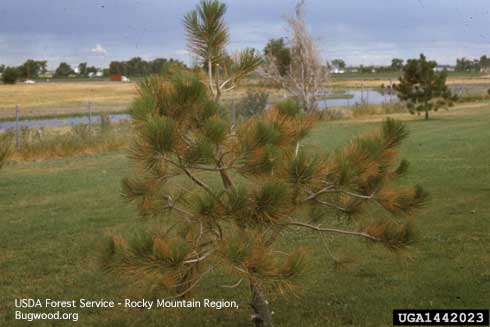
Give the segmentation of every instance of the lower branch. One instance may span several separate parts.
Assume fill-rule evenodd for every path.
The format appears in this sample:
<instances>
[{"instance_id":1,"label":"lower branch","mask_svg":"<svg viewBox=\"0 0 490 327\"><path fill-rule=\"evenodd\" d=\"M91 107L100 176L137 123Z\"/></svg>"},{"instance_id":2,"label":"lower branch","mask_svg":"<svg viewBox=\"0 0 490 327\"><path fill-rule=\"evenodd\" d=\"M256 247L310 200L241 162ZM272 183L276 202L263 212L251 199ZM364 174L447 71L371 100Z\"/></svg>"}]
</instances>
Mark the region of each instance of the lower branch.
<instances>
[{"instance_id":1,"label":"lower branch","mask_svg":"<svg viewBox=\"0 0 490 327\"><path fill-rule=\"evenodd\" d=\"M311 229L316 231L323 232L328 232L342 234L353 236L361 237L369 239L373 241L379 242L383 240L363 232L357 232L331 228L323 228L319 226L316 226L305 223L293 221L286 224L290 225L297 226Z\"/></svg>"}]
</instances>

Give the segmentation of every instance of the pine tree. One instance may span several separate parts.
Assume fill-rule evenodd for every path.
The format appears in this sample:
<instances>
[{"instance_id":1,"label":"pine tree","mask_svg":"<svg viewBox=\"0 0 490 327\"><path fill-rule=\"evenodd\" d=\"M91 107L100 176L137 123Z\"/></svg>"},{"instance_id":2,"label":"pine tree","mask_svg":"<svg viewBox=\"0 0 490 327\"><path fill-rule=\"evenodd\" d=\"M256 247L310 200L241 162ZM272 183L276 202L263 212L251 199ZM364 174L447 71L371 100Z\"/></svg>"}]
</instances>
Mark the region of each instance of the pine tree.
<instances>
[{"instance_id":1,"label":"pine tree","mask_svg":"<svg viewBox=\"0 0 490 327\"><path fill-rule=\"evenodd\" d=\"M426 202L427 194L420 186L397 186L396 181L407 172L407 161L398 159L398 146L409 134L403 123L390 119L386 120L379 130L354 139L342 149L322 156L317 149L296 145L308 135L316 119L302 112L294 102L282 103L234 128L222 114L222 108L210 95L198 76L184 71L167 77L153 76L140 83L138 97L131 109L135 134L129 155L136 165L134 175L123 180L123 197L135 204L142 217L162 219L163 227L151 229L131 237L115 236L110 240L104 263L109 270L157 285L177 297L184 297L197 290L203 280L217 270L228 272L237 281L233 288L247 283L252 295L253 320L256 326L273 326L267 294L277 291L284 294L293 290L307 263L307 251L298 244L292 251L285 250L277 240L300 230L359 238L383 244L392 249L397 249L411 242L411 225L403 218L411 215ZM366 222L362 214L371 208L382 208L385 218L371 223ZM334 223L336 228L323 226ZM350 225L364 227L348 229Z\"/></svg>"},{"instance_id":2,"label":"pine tree","mask_svg":"<svg viewBox=\"0 0 490 327\"><path fill-rule=\"evenodd\" d=\"M226 47L229 41L228 29L224 21L224 16L227 8L225 4L215 0L201 0L196 9L188 13L184 18L184 24L189 48L191 52L198 57L207 74L208 86L215 100L219 100L222 94L230 91L234 89L239 81L245 78L257 68L262 63L262 59L254 49L248 48L238 53L231 55L227 52Z\"/></svg>"},{"instance_id":3,"label":"pine tree","mask_svg":"<svg viewBox=\"0 0 490 327\"><path fill-rule=\"evenodd\" d=\"M399 80L399 84L393 86L396 90L401 101L405 101L411 114L424 112L426 121L429 119L429 111L436 111L440 108L452 106L455 99L446 85L447 76L446 72L436 72L437 63L434 61L427 61L425 56L421 54L419 59L409 59L403 69L403 74Z\"/></svg>"}]
</instances>

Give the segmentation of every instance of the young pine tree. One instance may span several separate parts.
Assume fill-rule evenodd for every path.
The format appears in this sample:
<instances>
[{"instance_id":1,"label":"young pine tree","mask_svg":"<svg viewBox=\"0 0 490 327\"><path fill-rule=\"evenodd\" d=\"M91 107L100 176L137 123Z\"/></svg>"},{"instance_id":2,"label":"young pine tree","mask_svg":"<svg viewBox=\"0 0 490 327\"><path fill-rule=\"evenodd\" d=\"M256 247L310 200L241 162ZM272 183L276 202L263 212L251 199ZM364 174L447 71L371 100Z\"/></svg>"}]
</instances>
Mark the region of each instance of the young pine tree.
<instances>
[{"instance_id":1,"label":"young pine tree","mask_svg":"<svg viewBox=\"0 0 490 327\"><path fill-rule=\"evenodd\" d=\"M421 54L419 59L409 59L403 69L403 74L399 80L399 84L393 86L396 90L401 101L405 101L411 114L424 112L426 121L429 119L429 111L436 111L440 108L452 106L455 99L446 85L447 76L446 72L436 72L437 63L434 61L427 61L425 56Z\"/></svg>"},{"instance_id":2,"label":"young pine tree","mask_svg":"<svg viewBox=\"0 0 490 327\"><path fill-rule=\"evenodd\" d=\"M134 238L112 237L105 261L108 269L157 285L177 297L184 297L197 290L212 272L226 272L237 281L232 287L247 286L251 293L252 319L256 326L273 326L272 316L267 294L276 291L283 293L291 291L304 271L308 252L298 244L285 247L280 238L302 230L379 242L390 248L399 248L410 242L410 226L404 219L425 203L427 194L418 186L396 186L396 181L406 173L407 161L398 159L397 149L408 134L404 125L394 120L386 120L378 130L353 140L342 149L322 156L318 150L296 145L307 136L314 123L313 118L300 112L293 102L278 105L247 121L235 129L221 114L220 104L211 98L205 85L197 76L182 72L169 77L155 76L147 79L139 85L139 95L132 108L135 136L130 155L135 164L135 174L123 180L123 195L136 205L142 217L163 219L164 228L156 228ZM381 208L379 215L386 218L369 224L363 220L363 213L372 208ZM364 226L357 230L351 226ZM339 220L339 216L351 218Z\"/></svg>"}]
</instances>

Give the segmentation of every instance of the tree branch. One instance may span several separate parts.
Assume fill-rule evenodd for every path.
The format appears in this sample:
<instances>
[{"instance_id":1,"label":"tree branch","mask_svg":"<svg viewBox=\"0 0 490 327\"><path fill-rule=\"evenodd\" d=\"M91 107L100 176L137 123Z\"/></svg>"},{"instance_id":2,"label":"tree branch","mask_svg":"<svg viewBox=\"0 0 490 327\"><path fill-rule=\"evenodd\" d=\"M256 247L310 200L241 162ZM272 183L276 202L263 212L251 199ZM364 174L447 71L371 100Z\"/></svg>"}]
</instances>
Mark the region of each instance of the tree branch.
<instances>
[{"instance_id":1,"label":"tree branch","mask_svg":"<svg viewBox=\"0 0 490 327\"><path fill-rule=\"evenodd\" d=\"M366 238L371 240L374 241L380 242L382 240L366 233L362 232L348 231L339 229L329 228L323 228L319 226L316 226L305 223L294 221L292 221L286 224L290 225L307 228L317 231L321 232L325 232L336 233L354 236Z\"/></svg>"}]
</instances>

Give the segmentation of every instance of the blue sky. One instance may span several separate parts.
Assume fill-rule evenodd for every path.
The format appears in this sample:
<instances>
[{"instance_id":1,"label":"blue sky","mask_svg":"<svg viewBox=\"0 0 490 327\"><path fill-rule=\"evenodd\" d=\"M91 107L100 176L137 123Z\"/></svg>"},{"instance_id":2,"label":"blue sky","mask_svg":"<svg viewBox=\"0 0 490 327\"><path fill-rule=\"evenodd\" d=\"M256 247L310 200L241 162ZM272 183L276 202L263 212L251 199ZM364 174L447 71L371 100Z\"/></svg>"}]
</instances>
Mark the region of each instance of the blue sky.
<instances>
[{"instance_id":1,"label":"blue sky","mask_svg":"<svg viewBox=\"0 0 490 327\"><path fill-rule=\"evenodd\" d=\"M98 66L105 66L112 60L125 60L135 56L151 59L158 57L173 57L188 62L192 59L187 52L182 23L182 16L196 5L196 0L2 0L0 7L0 64L18 65L28 58L47 59L52 69L62 60L74 65L82 61ZM308 0L306 13L309 26L321 49L325 60L343 58L349 64L388 64L393 57L412 58L423 52L430 58L442 64L453 64L457 57L479 57L484 54L490 55L490 0L345 0L339 1L323 0ZM295 0L229 0L226 18L231 34L230 51L246 47L263 48L268 39L286 36L284 17L294 8Z\"/></svg>"}]
</instances>

